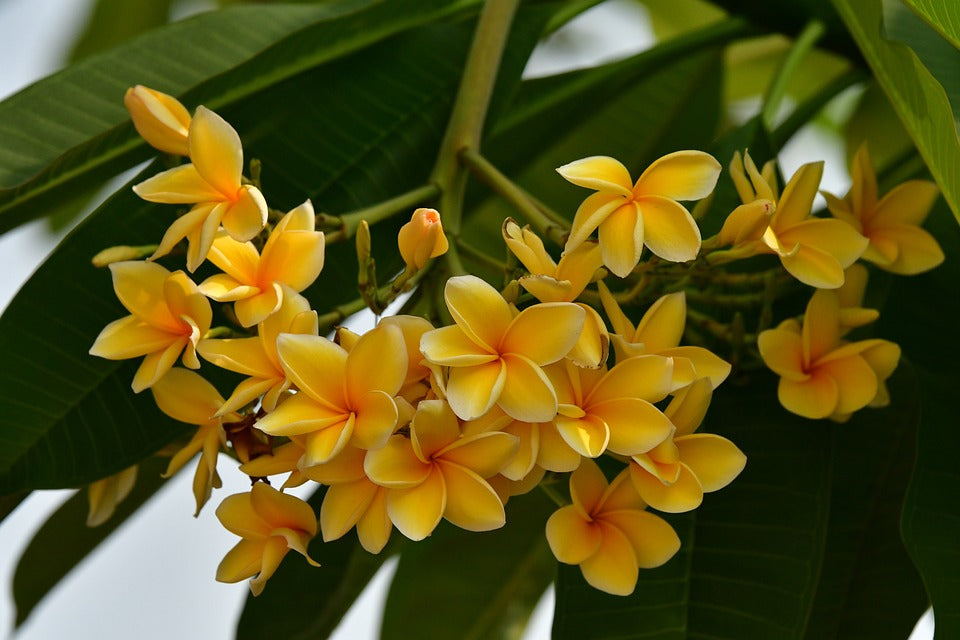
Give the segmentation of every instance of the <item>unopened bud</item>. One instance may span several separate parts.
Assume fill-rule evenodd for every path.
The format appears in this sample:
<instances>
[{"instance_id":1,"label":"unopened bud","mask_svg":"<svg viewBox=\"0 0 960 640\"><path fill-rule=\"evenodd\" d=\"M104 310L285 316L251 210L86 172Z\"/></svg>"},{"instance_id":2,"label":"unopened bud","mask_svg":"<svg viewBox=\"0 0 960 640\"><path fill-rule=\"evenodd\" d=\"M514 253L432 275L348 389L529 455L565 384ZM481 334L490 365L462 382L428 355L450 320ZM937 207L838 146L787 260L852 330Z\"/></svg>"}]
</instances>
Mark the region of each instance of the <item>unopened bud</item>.
<instances>
[{"instance_id":1,"label":"unopened bud","mask_svg":"<svg viewBox=\"0 0 960 640\"><path fill-rule=\"evenodd\" d=\"M93 257L91 261L94 266L100 268L108 266L113 263L141 259L154 253L158 245L149 245L147 246L118 246L110 247L101 251Z\"/></svg>"},{"instance_id":2,"label":"unopened bud","mask_svg":"<svg viewBox=\"0 0 960 640\"><path fill-rule=\"evenodd\" d=\"M356 235L356 244L358 261L362 267L365 263L369 261L371 256L371 239L369 226L366 220L361 220L357 228Z\"/></svg>"},{"instance_id":3,"label":"unopened bud","mask_svg":"<svg viewBox=\"0 0 960 640\"><path fill-rule=\"evenodd\" d=\"M190 114L180 102L171 96L140 85L127 90L124 99L125 105L130 114L136 129L145 141L158 150L183 156L188 156L187 135L191 120Z\"/></svg>"},{"instance_id":4,"label":"unopened bud","mask_svg":"<svg viewBox=\"0 0 960 640\"><path fill-rule=\"evenodd\" d=\"M445 253L448 248L448 243L443 231L439 213L435 209L419 208L413 214L411 220L400 229L398 236L399 250L404 261L409 268L417 270L422 269L429 259L437 257Z\"/></svg>"}]
</instances>

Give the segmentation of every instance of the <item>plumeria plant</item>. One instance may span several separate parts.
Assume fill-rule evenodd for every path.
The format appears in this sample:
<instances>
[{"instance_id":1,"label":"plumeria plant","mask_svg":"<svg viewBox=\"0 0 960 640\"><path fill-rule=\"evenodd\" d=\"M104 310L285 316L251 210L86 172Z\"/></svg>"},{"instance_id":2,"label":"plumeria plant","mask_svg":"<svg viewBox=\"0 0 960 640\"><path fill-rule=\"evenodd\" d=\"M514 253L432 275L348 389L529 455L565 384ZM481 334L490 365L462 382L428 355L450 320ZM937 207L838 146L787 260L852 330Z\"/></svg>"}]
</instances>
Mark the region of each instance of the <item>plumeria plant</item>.
<instances>
[{"instance_id":1,"label":"plumeria plant","mask_svg":"<svg viewBox=\"0 0 960 640\"><path fill-rule=\"evenodd\" d=\"M238 638L274 633L327 635L386 556L401 556L383 617L383 637L517 637L543 591L555 584L555 637L904 637L931 602L940 634L960 633L955 581L960 441L949 427L946 390L955 380L946 330L957 302L949 289L960 241L948 209L960 214L956 122L917 117L905 95L926 95L931 114L943 116L938 66L905 76L887 47L909 48L930 34L956 46L954 28L924 2L881 12L879 0L834 0L831 13L814 3L778 3L741 19L739 2L648 3L663 42L629 59L538 80L520 74L536 41L594 3L381 1L235 7L171 25L42 82L0 105L23 121L22 154L62 144L64 152L36 161L35 175L0 193L0 225L42 212L47 195L82 191L81 179L152 155L154 162L83 221L24 288L0 322L5 351L0 479L6 514L32 489L85 485L82 527L108 530L186 466L192 470L196 517L212 512L235 542L211 578L250 584ZM799 128L851 87L867 87L850 122L873 118L906 137L848 126L852 185L844 196L820 190L827 163L814 155L789 172L779 151ZM39 141L30 106L127 53L133 63L108 73L117 95L90 89L90 99L126 105L113 130ZM261 42L201 60L189 80L177 65L151 70L154 49L194 57L208 45L187 39L187 28L242 34L256 25ZM745 74L769 77L759 113L738 125L720 118L724 92L735 95ZM48 543L42 530L17 569L19 621L54 583L32 571ZM374 317L373 328L359 335L344 324L361 311ZM245 477L249 490L224 496L222 475ZM0 178L29 171L0 152ZM771 27L791 33L783 37L746 42ZM773 52L783 60L774 69L753 69Z\"/></svg>"}]
</instances>

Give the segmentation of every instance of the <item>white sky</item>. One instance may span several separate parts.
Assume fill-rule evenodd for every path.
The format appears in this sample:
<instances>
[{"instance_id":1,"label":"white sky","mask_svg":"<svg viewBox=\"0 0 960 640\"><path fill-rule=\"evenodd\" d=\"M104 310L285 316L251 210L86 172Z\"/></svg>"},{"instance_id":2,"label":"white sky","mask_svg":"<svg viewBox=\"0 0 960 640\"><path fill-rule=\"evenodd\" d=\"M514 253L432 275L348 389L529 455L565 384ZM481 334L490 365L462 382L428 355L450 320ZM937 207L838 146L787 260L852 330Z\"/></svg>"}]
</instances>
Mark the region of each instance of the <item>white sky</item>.
<instances>
[{"instance_id":1,"label":"white sky","mask_svg":"<svg viewBox=\"0 0 960 640\"><path fill-rule=\"evenodd\" d=\"M197 520L192 519L193 503L189 472L169 482L148 507L144 508L54 590L19 632L10 636L18 640L35 640L69 637L75 640L136 637L142 640L194 637L230 640L247 591L246 584L224 585L213 580L217 563L237 539L220 527L213 514L219 498L248 488L246 478L223 463L219 467L225 484ZM0 0L0 58L6 62L0 80L0 99L56 69L87 4L76 0ZM533 56L528 72L537 76L627 55L647 46L653 39L635 3L615 2L585 15L572 26L570 35L583 36L600 46L565 53L563 48L547 44ZM35 492L24 505L0 524L0 633L12 627L14 616L10 586L16 561L34 531L71 492ZM0 237L0 309L55 243L41 223L33 223ZM843 194L849 184L841 149L817 131L806 131L780 157L787 176L809 158L811 148L835 170L825 173L823 189ZM382 602L395 564L391 563L376 577L334 637L340 640L376 639ZM548 638L553 610L552 593L548 593L536 610L526 639ZM916 639L932 635L928 629ZM302 561L293 555L288 561Z\"/></svg>"}]
</instances>

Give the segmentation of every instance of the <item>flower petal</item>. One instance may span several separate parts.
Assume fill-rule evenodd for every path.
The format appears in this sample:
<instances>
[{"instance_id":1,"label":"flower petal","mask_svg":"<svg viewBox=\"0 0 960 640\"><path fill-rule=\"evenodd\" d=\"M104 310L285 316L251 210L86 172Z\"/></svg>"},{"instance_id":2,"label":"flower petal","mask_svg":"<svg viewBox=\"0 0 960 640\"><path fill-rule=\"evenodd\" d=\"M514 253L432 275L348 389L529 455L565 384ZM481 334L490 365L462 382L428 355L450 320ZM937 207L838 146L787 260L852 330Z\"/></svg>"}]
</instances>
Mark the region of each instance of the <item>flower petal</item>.
<instances>
[{"instance_id":1,"label":"flower petal","mask_svg":"<svg viewBox=\"0 0 960 640\"><path fill-rule=\"evenodd\" d=\"M367 392L375 390L384 392L391 397L399 393L407 373L407 353L402 333L398 327L390 325L380 325L363 335L349 353L345 367L346 393L352 407L357 407L360 400Z\"/></svg>"},{"instance_id":2,"label":"flower petal","mask_svg":"<svg viewBox=\"0 0 960 640\"><path fill-rule=\"evenodd\" d=\"M462 420L472 420L482 417L499 399L504 390L507 373L506 365L501 358L495 361L475 366L451 368L446 390L447 399L455 414Z\"/></svg>"},{"instance_id":3,"label":"flower petal","mask_svg":"<svg viewBox=\"0 0 960 640\"><path fill-rule=\"evenodd\" d=\"M613 295L602 280L597 282L600 299L604 310L616 334L627 340L633 341L635 330L634 326L620 307Z\"/></svg>"},{"instance_id":4,"label":"flower petal","mask_svg":"<svg viewBox=\"0 0 960 640\"><path fill-rule=\"evenodd\" d=\"M604 513L604 520L614 526L627 537L633 547L639 568L649 569L661 566L671 559L680 548L680 540L673 528L663 518L647 512L631 510L622 510Z\"/></svg>"},{"instance_id":5,"label":"flower petal","mask_svg":"<svg viewBox=\"0 0 960 640\"><path fill-rule=\"evenodd\" d=\"M599 467L593 460L585 459L571 475L569 481L570 494L573 504L585 518L589 518L600 505L605 492L608 487L608 482Z\"/></svg>"},{"instance_id":6,"label":"flower petal","mask_svg":"<svg viewBox=\"0 0 960 640\"><path fill-rule=\"evenodd\" d=\"M820 290L815 292L808 303L804 316L802 331L803 357L808 367L833 350L839 345L839 300L836 294L829 291Z\"/></svg>"},{"instance_id":7,"label":"flower petal","mask_svg":"<svg viewBox=\"0 0 960 640\"><path fill-rule=\"evenodd\" d=\"M709 407L712 398L713 388L708 378L700 378L685 388L677 392L664 412L676 428L675 437L694 433L702 422Z\"/></svg>"},{"instance_id":8,"label":"flower petal","mask_svg":"<svg viewBox=\"0 0 960 640\"><path fill-rule=\"evenodd\" d=\"M195 112L188 133L188 145L191 161L199 174L224 197L232 199L240 187L243 168L243 159L241 141L236 131L220 116L203 106L198 106Z\"/></svg>"},{"instance_id":9,"label":"flower petal","mask_svg":"<svg viewBox=\"0 0 960 640\"><path fill-rule=\"evenodd\" d=\"M840 287L843 283L843 268L837 260L827 252L805 245L796 245L797 251L790 255L781 255L781 262L785 269L800 282L819 289L834 289Z\"/></svg>"},{"instance_id":10,"label":"flower petal","mask_svg":"<svg viewBox=\"0 0 960 640\"><path fill-rule=\"evenodd\" d=\"M699 228L686 208L671 199L650 195L637 200L645 235L643 239L644 244L656 255L666 260L674 262L684 262L695 259L701 247L701 234Z\"/></svg>"},{"instance_id":11,"label":"flower petal","mask_svg":"<svg viewBox=\"0 0 960 640\"><path fill-rule=\"evenodd\" d=\"M757 340L759 352L767 367L783 378L798 381L804 381L809 377L805 370L803 342L801 336L791 331L780 329L769 329L760 333Z\"/></svg>"},{"instance_id":12,"label":"flower petal","mask_svg":"<svg viewBox=\"0 0 960 640\"><path fill-rule=\"evenodd\" d=\"M869 221L871 227L880 226L888 226L892 224L921 225L929 213L939 194L939 189L934 182L923 180L909 180L893 188L879 201L873 214Z\"/></svg>"},{"instance_id":13,"label":"flower petal","mask_svg":"<svg viewBox=\"0 0 960 640\"><path fill-rule=\"evenodd\" d=\"M560 434L556 426L551 423L540 423L539 428L539 449L537 455L537 465L549 471L560 472L569 472L575 470L581 463L581 455L567 444Z\"/></svg>"},{"instance_id":14,"label":"flower petal","mask_svg":"<svg viewBox=\"0 0 960 640\"><path fill-rule=\"evenodd\" d=\"M363 449L377 449L385 445L397 426L399 414L397 406L392 396L382 390L374 390L368 392L359 398L354 411L356 418L352 444Z\"/></svg>"},{"instance_id":15,"label":"flower petal","mask_svg":"<svg viewBox=\"0 0 960 640\"><path fill-rule=\"evenodd\" d=\"M277 352L284 370L289 378L302 391L317 401L334 410L346 411L346 402L344 384L347 355L346 351L326 338L309 335L281 334L277 341Z\"/></svg>"},{"instance_id":16,"label":"flower petal","mask_svg":"<svg viewBox=\"0 0 960 640\"><path fill-rule=\"evenodd\" d=\"M721 164L712 156L701 151L683 150L665 155L652 163L643 173L637 181L633 191L636 197L659 196L673 200L698 200L706 197L712 192L722 170Z\"/></svg>"},{"instance_id":17,"label":"flower petal","mask_svg":"<svg viewBox=\"0 0 960 640\"><path fill-rule=\"evenodd\" d=\"M445 460L438 460L438 466L442 473L446 489L446 502L443 517L458 527L470 531L488 531L502 527L505 523L505 513L503 504L494 489L476 473L469 469Z\"/></svg>"},{"instance_id":18,"label":"flower petal","mask_svg":"<svg viewBox=\"0 0 960 640\"><path fill-rule=\"evenodd\" d=\"M519 441L517 437L508 433L500 432L485 432L457 439L442 449L436 452L435 457L473 471L480 477L485 479L493 476L500 472L513 457L517 451Z\"/></svg>"},{"instance_id":19,"label":"flower petal","mask_svg":"<svg viewBox=\"0 0 960 640\"><path fill-rule=\"evenodd\" d=\"M579 186L607 193L628 196L632 194L632 180L626 167L616 159L606 156L591 156L564 165L556 169L558 173L570 182Z\"/></svg>"},{"instance_id":20,"label":"flower petal","mask_svg":"<svg viewBox=\"0 0 960 640\"><path fill-rule=\"evenodd\" d=\"M866 360L858 355L830 361L819 366L817 371L822 370L831 376L837 383L839 395L835 412L846 414L859 410L871 402L878 393L878 382L876 373Z\"/></svg>"},{"instance_id":21,"label":"flower petal","mask_svg":"<svg viewBox=\"0 0 960 640\"><path fill-rule=\"evenodd\" d=\"M780 241L787 246L792 246L796 244L807 245L828 253L836 259L844 269L850 266L861 256L868 245L870 241L849 225L839 220L831 219L809 219L782 231L779 235Z\"/></svg>"},{"instance_id":22,"label":"flower petal","mask_svg":"<svg viewBox=\"0 0 960 640\"><path fill-rule=\"evenodd\" d=\"M824 163L821 161L802 165L791 178L785 188L777 204L777 208L771 219L770 226L778 232L800 223L808 217L812 209L822 175Z\"/></svg>"},{"instance_id":23,"label":"flower petal","mask_svg":"<svg viewBox=\"0 0 960 640\"><path fill-rule=\"evenodd\" d=\"M586 560L596 553L600 548L602 533L598 525L585 519L581 513L570 504L559 509L552 514L547 522L545 531L547 540L552 552L558 561L568 564L579 564Z\"/></svg>"},{"instance_id":24,"label":"flower petal","mask_svg":"<svg viewBox=\"0 0 960 640\"><path fill-rule=\"evenodd\" d=\"M283 374L281 370L276 369L273 363L265 354L260 341L258 337L233 339L206 339L199 342L197 350L204 359L218 367L246 375L261 378L272 378Z\"/></svg>"},{"instance_id":25,"label":"flower petal","mask_svg":"<svg viewBox=\"0 0 960 640\"><path fill-rule=\"evenodd\" d=\"M306 434L304 438L304 454L300 463L300 467L308 467L329 462L342 452L347 446L353 435L355 420L355 416L351 413L345 421ZM288 400L281 405L281 409L291 400Z\"/></svg>"},{"instance_id":26,"label":"flower petal","mask_svg":"<svg viewBox=\"0 0 960 640\"><path fill-rule=\"evenodd\" d=\"M250 240L257 236L266 224L268 215L268 208L261 192L255 187L247 185L240 188L234 201L225 203L221 221L226 232L234 239L241 242Z\"/></svg>"},{"instance_id":27,"label":"flower petal","mask_svg":"<svg viewBox=\"0 0 960 640\"><path fill-rule=\"evenodd\" d=\"M795 381L785 378L781 378L778 387L778 397L782 406L793 413L811 419L825 418L835 412L839 397L839 392L836 381L829 375L824 372L815 371L806 381Z\"/></svg>"},{"instance_id":28,"label":"flower petal","mask_svg":"<svg viewBox=\"0 0 960 640\"><path fill-rule=\"evenodd\" d=\"M323 268L325 256L324 233L311 231L286 231L279 234L274 230L271 239L276 235L276 241L263 249L261 276L264 280L282 282L298 292L304 290L316 280Z\"/></svg>"},{"instance_id":29,"label":"flower petal","mask_svg":"<svg viewBox=\"0 0 960 640\"><path fill-rule=\"evenodd\" d=\"M364 478L352 483L334 485L328 488L323 500L320 513L320 526L322 533L323 541L327 542L338 539L347 533L360 519L367 510L380 487Z\"/></svg>"},{"instance_id":30,"label":"flower petal","mask_svg":"<svg viewBox=\"0 0 960 640\"><path fill-rule=\"evenodd\" d=\"M558 415L554 421L557 430L569 447L586 458L598 458L606 449L609 441L610 433L609 429L603 421L591 416L580 418L574 418Z\"/></svg>"},{"instance_id":31,"label":"flower petal","mask_svg":"<svg viewBox=\"0 0 960 640\"><path fill-rule=\"evenodd\" d=\"M273 526L254 510L251 493L247 492L230 495L223 500L216 510L216 515L218 519L225 528L236 535L249 539L262 538L270 534Z\"/></svg>"},{"instance_id":32,"label":"flower petal","mask_svg":"<svg viewBox=\"0 0 960 640\"><path fill-rule=\"evenodd\" d=\"M422 540L431 534L439 522L446 507L446 490L443 474L434 464L427 478L420 484L411 488L390 490L387 495L387 511L391 520L400 532L411 540Z\"/></svg>"},{"instance_id":33,"label":"flower petal","mask_svg":"<svg viewBox=\"0 0 960 640\"><path fill-rule=\"evenodd\" d=\"M675 438L674 442L680 453L680 458L696 476L705 492L716 491L728 485L743 469L746 463L746 456L730 441L720 436L712 434L694 434Z\"/></svg>"},{"instance_id":34,"label":"flower petal","mask_svg":"<svg viewBox=\"0 0 960 640\"><path fill-rule=\"evenodd\" d=\"M386 545L392 532L393 526L388 514L386 501L388 490L379 487L366 511L357 523L357 534L361 545L368 552L374 554L380 553Z\"/></svg>"},{"instance_id":35,"label":"flower petal","mask_svg":"<svg viewBox=\"0 0 960 640\"><path fill-rule=\"evenodd\" d=\"M425 481L430 473L433 465L423 461L417 456L409 439L398 434L390 438L383 448L372 451L368 451L364 459L363 468L370 480L382 486L392 488L408 488L416 486Z\"/></svg>"},{"instance_id":36,"label":"flower petal","mask_svg":"<svg viewBox=\"0 0 960 640\"><path fill-rule=\"evenodd\" d=\"M213 186L203 179L194 164L188 164L164 171L134 186L133 191L142 199L152 202L168 204L184 204L221 201L223 197Z\"/></svg>"},{"instance_id":37,"label":"flower petal","mask_svg":"<svg viewBox=\"0 0 960 640\"><path fill-rule=\"evenodd\" d=\"M134 316L125 316L108 324L100 333L88 352L92 355L113 360L133 358L166 349L173 342L179 340L180 336L154 327Z\"/></svg>"},{"instance_id":38,"label":"flower petal","mask_svg":"<svg viewBox=\"0 0 960 640\"><path fill-rule=\"evenodd\" d=\"M609 216L613 212L627 202L623 196L600 192L587 197L580 205L577 210L572 223L570 233L564 247L564 252L571 252L577 249Z\"/></svg>"},{"instance_id":39,"label":"flower petal","mask_svg":"<svg viewBox=\"0 0 960 640\"><path fill-rule=\"evenodd\" d=\"M673 360L657 355L642 355L623 360L605 374L585 399L585 406L592 406L607 401L630 397L641 398L650 402L659 402L673 389Z\"/></svg>"},{"instance_id":40,"label":"flower petal","mask_svg":"<svg viewBox=\"0 0 960 640\"><path fill-rule=\"evenodd\" d=\"M418 458L426 462L430 460L448 445L457 440L461 434L460 426L456 416L448 403L442 400L425 400L420 402L411 422L410 433L413 449Z\"/></svg>"},{"instance_id":41,"label":"flower petal","mask_svg":"<svg viewBox=\"0 0 960 640\"><path fill-rule=\"evenodd\" d=\"M224 402L222 397L213 385L195 372L180 368L173 368L152 386L151 391L158 406L164 413L178 421L196 425L203 425L211 421Z\"/></svg>"},{"instance_id":42,"label":"flower petal","mask_svg":"<svg viewBox=\"0 0 960 640\"><path fill-rule=\"evenodd\" d=\"M662 350L677 347L681 341L687 316L685 295L683 291L661 296L647 311L639 323L633 336L623 336L634 342L643 343L648 353L660 353Z\"/></svg>"},{"instance_id":43,"label":"flower petal","mask_svg":"<svg viewBox=\"0 0 960 640\"><path fill-rule=\"evenodd\" d=\"M611 272L620 277L624 278L631 273L638 263L641 255L644 242L644 220L636 203L631 201L619 207L603 220L599 226L599 241L604 264Z\"/></svg>"},{"instance_id":44,"label":"flower petal","mask_svg":"<svg viewBox=\"0 0 960 640\"><path fill-rule=\"evenodd\" d=\"M527 422L545 422L553 419L557 412L557 397L549 379L540 367L531 360L521 355L507 354L502 357L504 376L503 388L496 401L497 405L506 413L515 419Z\"/></svg>"},{"instance_id":45,"label":"flower petal","mask_svg":"<svg viewBox=\"0 0 960 640\"><path fill-rule=\"evenodd\" d=\"M535 304L522 311L511 323L507 329L499 346L500 354L518 354L541 366L553 363L565 357L577 341L584 325L585 313L581 307L571 303L560 302Z\"/></svg>"},{"instance_id":46,"label":"flower petal","mask_svg":"<svg viewBox=\"0 0 960 640\"><path fill-rule=\"evenodd\" d=\"M255 424L256 428L269 435L278 436L286 436L301 435L341 425L348 420L348 415L342 411L332 409L305 394L296 394L283 402L272 411L258 420Z\"/></svg>"},{"instance_id":47,"label":"flower petal","mask_svg":"<svg viewBox=\"0 0 960 640\"><path fill-rule=\"evenodd\" d=\"M460 367L478 365L498 360L499 356L486 350L475 342L457 324L432 330L423 334L420 341L420 349L426 359L435 364L445 366Z\"/></svg>"},{"instance_id":48,"label":"flower petal","mask_svg":"<svg viewBox=\"0 0 960 640\"><path fill-rule=\"evenodd\" d=\"M634 591L639 574L637 559L630 540L614 525L599 520L597 524L601 531L601 543L598 551L579 565L586 581L595 588L614 595L629 595Z\"/></svg>"},{"instance_id":49,"label":"flower petal","mask_svg":"<svg viewBox=\"0 0 960 640\"><path fill-rule=\"evenodd\" d=\"M884 270L901 275L913 275L928 271L940 265L946 259L943 251L934 237L922 228L909 225L891 225L871 232L870 242L895 242L898 249L897 256L888 264L880 265Z\"/></svg>"},{"instance_id":50,"label":"flower petal","mask_svg":"<svg viewBox=\"0 0 960 640\"><path fill-rule=\"evenodd\" d=\"M216 580L225 583L235 583L255 576L261 570L263 550L266 543L265 539L249 540L245 539L238 542L225 556L219 564L216 573Z\"/></svg>"},{"instance_id":51,"label":"flower petal","mask_svg":"<svg viewBox=\"0 0 960 640\"><path fill-rule=\"evenodd\" d=\"M169 345L166 349L148 354L143 360L134 377L131 386L135 393L150 387L165 375L172 367L188 342L187 338L180 338Z\"/></svg>"},{"instance_id":52,"label":"flower petal","mask_svg":"<svg viewBox=\"0 0 960 640\"><path fill-rule=\"evenodd\" d=\"M629 456L649 451L666 438L674 431L674 425L659 409L647 401L637 398L620 398L590 405L590 415L603 421L609 429L610 437L606 448L614 453Z\"/></svg>"},{"instance_id":53,"label":"flower petal","mask_svg":"<svg viewBox=\"0 0 960 640\"><path fill-rule=\"evenodd\" d=\"M635 488L645 502L657 510L669 513L682 513L695 509L702 503L703 491L700 483L688 466L681 462L679 466L679 474L675 482L668 484L655 477L644 469L636 462L630 464L631 478Z\"/></svg>"}]
</instances>

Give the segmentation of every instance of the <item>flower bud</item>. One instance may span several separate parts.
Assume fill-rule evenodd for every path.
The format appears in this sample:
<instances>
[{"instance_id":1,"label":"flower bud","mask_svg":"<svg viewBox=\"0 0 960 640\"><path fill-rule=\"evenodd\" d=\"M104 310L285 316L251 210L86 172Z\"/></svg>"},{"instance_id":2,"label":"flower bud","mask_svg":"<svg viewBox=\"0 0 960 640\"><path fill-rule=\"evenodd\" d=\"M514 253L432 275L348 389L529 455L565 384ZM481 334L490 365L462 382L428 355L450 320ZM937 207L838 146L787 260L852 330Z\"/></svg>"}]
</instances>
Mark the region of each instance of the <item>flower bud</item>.
<instances>
[{"instance_id":1,"label":"flower bud","mask_svg":"<svg viewBox=\"0 0 960 640\"><path fill-rule=\"evenodd\" d=\"M423 268L429 259L437 257L445 253L448 248L448 243L443 231L439 213L435 209L418 208L413 214L410 222L401 227L398 236L398 244L401 255L408 268L415 270Z\"/></svg>"},{"instance_id":2,"label":"flower bud","mask_svg":"<svg viewBox=\"0 0 960 640\"><path fill-rule=\"evenodd\" d=\"M91 260L93 266L100 268L118 262L138 260L150 255L156 250L156 245L140 246L126 246L123 245L110 247L99 252Z\"/></svg>"},{"instance_id":3,"label":"flower bud","mask_svg":"<svg viewBox=\"0 0 960 640\"><path fill-rule=\"evenodd\" d=\"M190 114L180 102L171 96L140 85L127 90L124 99L124 103L130 114L136 129L146 142L158 150L183 156L188 156L187 136L191 120Z\"/></svg>"}]
</instances>

